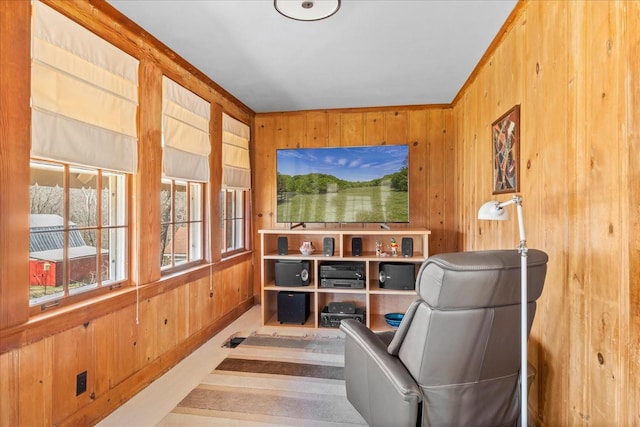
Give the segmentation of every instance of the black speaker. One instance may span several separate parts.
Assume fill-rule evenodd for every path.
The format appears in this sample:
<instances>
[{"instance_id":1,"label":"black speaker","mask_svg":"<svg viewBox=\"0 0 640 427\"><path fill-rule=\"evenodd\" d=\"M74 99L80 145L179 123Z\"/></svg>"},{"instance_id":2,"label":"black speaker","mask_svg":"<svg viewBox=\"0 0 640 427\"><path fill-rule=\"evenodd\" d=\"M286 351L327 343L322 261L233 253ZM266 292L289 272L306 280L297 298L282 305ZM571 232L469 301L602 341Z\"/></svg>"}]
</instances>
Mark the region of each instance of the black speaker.
<instances>
[{"instance_id":1,"label":"black speaker","mask_svg":"<svg viewBox=\"0 0 640 427\"><path fill-rule=\"evenodd\" d=\"M310 282L310 265L308 261L277 261L275 264L275 286L282 286L295 287L300 286L308 286Z\"/></svg>"},{"instance_id":2,"label":"black speaker","mask_svg":"<svg viewBox=\"0 0 640 427\"><path fill-rule=\"evenodd\" d=\"M405 257L412 257L413 255L413 239L409 237L403 237L402 240L401 246L402 256Z\"/></svg>"},{"instance_id":3,"label":"black speaker","mask_svg":"<svg viewBox=\"0 0 640 427\"><path fill-rule=\"evenodd\" d=\"M289 323L304 324L306 321L310 313L310 294L306 292L288 292L283 291L278 292L277 301L277 318L279 323Z\"/></svg>"},{"instance_id":4,"label":"black speaker","mask_svg":"<svg viewBox=\"0 0 640 427\"><path fill-rule=\"evenodd\" d=\"M281 237L278 237L277 246L277 251L278 255L287 255L288 253L288 238L285 236Z\"/></svg>"},{"instance_id":5,"label":"black speaker","mask_svg":"<svg viewBox=\"0 0 640 427\"><path fill-rule=\"evenodd\" d=\"M330 237L325 237L323 240L323 255L326 256L333 256L334 254L334 238Z\"/></svg>"},{"instance_id":6,"label":"black speaker","mask_svg":"<svg viewBox=\"0 0 640 427\"><path fill-rule=\"evenodd\" d=\"M362 239L359 237L353 237L351 241L352 247L352 256L360 256L362 255L363 247Z\"/></svg>"},{"instance_id":7,"label":"black speaker","mask_svg":"<svg viewBox=\"0 0 640 427\"><path fill-rule=\"evenodd\" d=\"M347 302L329 302L327 309L329 313L337 313L354 314L356 311L355 304Z\"/></svg>"},{"instance_id":8,"label":"black speaker","mask_svg":"<svg viewBox=\"0 0 640 427\"><path fill-rule=\"evenodd\" d=\"M380 263L379 270L379 284L380 288L400 290L408 290L415 289L415 265L407 263Z\"/></svg>"}]
</instances>

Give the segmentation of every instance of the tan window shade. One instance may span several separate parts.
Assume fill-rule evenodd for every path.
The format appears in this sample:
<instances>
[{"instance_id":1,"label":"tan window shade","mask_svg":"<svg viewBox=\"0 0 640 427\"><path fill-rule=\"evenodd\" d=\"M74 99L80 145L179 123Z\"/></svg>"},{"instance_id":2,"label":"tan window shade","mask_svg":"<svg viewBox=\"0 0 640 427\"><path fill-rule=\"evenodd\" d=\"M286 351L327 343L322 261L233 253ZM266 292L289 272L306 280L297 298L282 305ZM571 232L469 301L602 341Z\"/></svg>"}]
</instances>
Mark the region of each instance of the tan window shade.
<instances>
[{"instance_id":1,"label":"tan window shade","mask_svg":"<svg viewBox=\"0 0 640 427\"><path fill-rule=\"evenodd\" d=\"M132 173L137 170L137 145L136 112L138 104L138 60L134 58L42 3L34 2L32 33L32 156L94 167Z\"/></svg>"},{"instance_id":2,"label":"tan window shade","mask_svg":"<svg viewBox=\"0 0 640 427\"><path fill-rule=\"evenodd\" d=\"M222 187L232 189L251 189L251 184L249 151L250 129L247 125L223 113L222 160L223 173L222 182Z\"/></svg>"},{"instance_id":3,"label":"tan window shade","mask_svg":"<svg viewBox=\"0 0 640 427\"><path fill-rule=\"evenodd\" d=\"M209 155L211 150L209 134L210 110L210 103L166 77L163 77L163 171L166 177L195 181L208 182L210 177L209 164Z\"/></svg>"}]
</instances>

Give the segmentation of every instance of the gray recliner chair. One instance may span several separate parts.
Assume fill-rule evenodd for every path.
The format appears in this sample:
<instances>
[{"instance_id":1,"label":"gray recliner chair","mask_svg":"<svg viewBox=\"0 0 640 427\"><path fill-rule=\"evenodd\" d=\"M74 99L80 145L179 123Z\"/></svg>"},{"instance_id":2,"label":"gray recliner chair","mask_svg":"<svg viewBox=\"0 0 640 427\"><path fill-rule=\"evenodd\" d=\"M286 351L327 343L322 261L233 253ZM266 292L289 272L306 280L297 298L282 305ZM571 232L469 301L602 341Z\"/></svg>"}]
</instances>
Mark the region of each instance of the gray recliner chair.
<instances>
[{"instance_id":1,"label":"gray recliner chair","mask_svg":"<svg viewBox=\"0 0 640 427\"><path fill-rule=\"evenodd\" d=\"M516 426L519 417L520 327L520 297L521 257L516 249L441 254L430 257L421 265L415 288L419 298L411 304L396 332L374 333L356 320L342 320L340 329L345 332L345 377L347 398L371 426ZM528 249L528 327L530 331L535 313L536 301L542 292L548 258L543 251Z\"/></svg>"}]
</instances>

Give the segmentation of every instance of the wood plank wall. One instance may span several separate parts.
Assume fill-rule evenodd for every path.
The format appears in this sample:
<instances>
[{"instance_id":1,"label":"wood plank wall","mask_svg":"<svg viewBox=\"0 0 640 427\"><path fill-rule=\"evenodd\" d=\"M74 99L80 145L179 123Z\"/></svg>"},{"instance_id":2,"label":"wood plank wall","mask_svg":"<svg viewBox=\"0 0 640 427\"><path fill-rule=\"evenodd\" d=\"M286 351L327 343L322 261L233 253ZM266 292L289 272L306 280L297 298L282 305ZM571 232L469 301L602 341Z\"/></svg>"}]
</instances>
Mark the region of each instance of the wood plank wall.
<instances>
[{"instance_id":1,"label":"wood plank wall","mask_svg":"<svg viewBox=\"0 0 640 427\"><path fill-rule=\"evenodd\" d=\"M454 102L456 171L460 179L455 190L461 250L517 247L517 221L486 223L475 220L478 207L487 199L507 200L511 195L492 196L491 123L515 104L521 105L521 189L528 246L545 250L550 257L548 274L531 335L529 359L538 370L529 401L530 412L540 425L640 426L640 156L639 152L640 56L640 7L637 1L596 2L534 1L519 4L516 18Z\"/></svg>"},{"instance_id":2,"label":"wood plank wall","mask_svg":"<svg viewBox=\"0 0 640 427\"><path fill-rule=\"evenodd\" d=\"M255 120L255 143L253 151L253 176L255 187L253 194L253 211L254 241L259 242L258 230L268 228L286 228L289 224L277 224L276 219L276 148L287 148L409 144L409 156L410 224L393 225L394 228L426 228L432 231L429 244L431 254L457 250L458 238L456 229L453 196L456 177L453 173L452 109L446 106L430 106L426 107L408 107L325 110L268 114L257 114ZM257 298L260 294L260 255L257 251L254 256L254 292ZM348 228L361 227L378 227L378 225L348 224ZM334 224L321 225L309 223L308 227L340 227Z\"/></svg>"},{"instance_id":3,"label":"wood plank wall","mask_svg":"<svg viewBox=\"0 0 640 427\"><path fill-rule=\"evenodd\" d=\"M219 248L208 249L212 263L167 277L161 277L159 258L159 188L161 173L161 112L162 74L166 75L211 103L212 170L208 198L211 224L219 224L219 195L221 168L216 166L221 150L221 115L223 111L251 125L254 113L183 60L177 57L134 24L126 20L106 2L47 0L48 4L140 60L138 125L140 166L131 183L132 263L129 286L103 294L88 302L82 302L39 314L29 313L28 283L30 108L30 1L1 0L0 94L2 103L0 153L0 410L0 426L92 425L174 365L253 305L252 259L249 253L222 262ZM87 371L87 392L75 396L76 375ZM208 227L212 242L219 242L219 230ZM135 280L140 285L137 299Z\"/></svg>"}]
</instances>

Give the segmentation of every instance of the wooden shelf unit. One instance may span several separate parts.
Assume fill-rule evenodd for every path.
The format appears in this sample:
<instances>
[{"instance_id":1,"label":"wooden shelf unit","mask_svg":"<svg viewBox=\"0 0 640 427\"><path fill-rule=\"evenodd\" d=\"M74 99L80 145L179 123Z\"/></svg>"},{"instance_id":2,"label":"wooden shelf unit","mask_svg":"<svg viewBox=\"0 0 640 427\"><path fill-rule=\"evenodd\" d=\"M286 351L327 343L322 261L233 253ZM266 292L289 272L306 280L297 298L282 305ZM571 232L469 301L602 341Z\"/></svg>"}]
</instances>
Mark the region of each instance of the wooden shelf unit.
<instances>
[{"instance_id":1,"label":"wooden shelf unit","mask_svg":"<svg viewBox=\"0 0 640 427\"><path fill-rule=\"evenodd\" d=\"M393 329L385 323L383 314L393 312L404 312L416 297L415 290L396 290L379 288L379 266L381 262L389 262L415 264L415 275L419 266L428 256L428 241L431 231L423 229L373 230L323 229L260 229L262 314L263 325L320 328L320 314L329 302L350 302L361 308L365 309L367 326L376 331ZM358 261L364 263L366 279L364 289L324 288L320 287L320 265L324 262L336 262L338 261ZM310 293L310 315L304 325L280 324L277 319L277 296L280 291ZM279 261L302 261L309 260L311 277L308 286L293 287L275 286L275 264ZM383 251L390 255L389 244L394 237L399 246L399 256L376 256L376 241L383 242ZM413 255L409 257L400 255L402 238L413 238ZM323 255L323 242L325 237L334 238L334 253L331 257ZM303 241L311 241L315 249L313 254L309 256L302 255L299 250ZM362 239L362 256L352 255L352 240L355 236ZM278 237L287 237L288 250L286 255L279 255L277 249Z\"/></svg>"}]
</instances>

